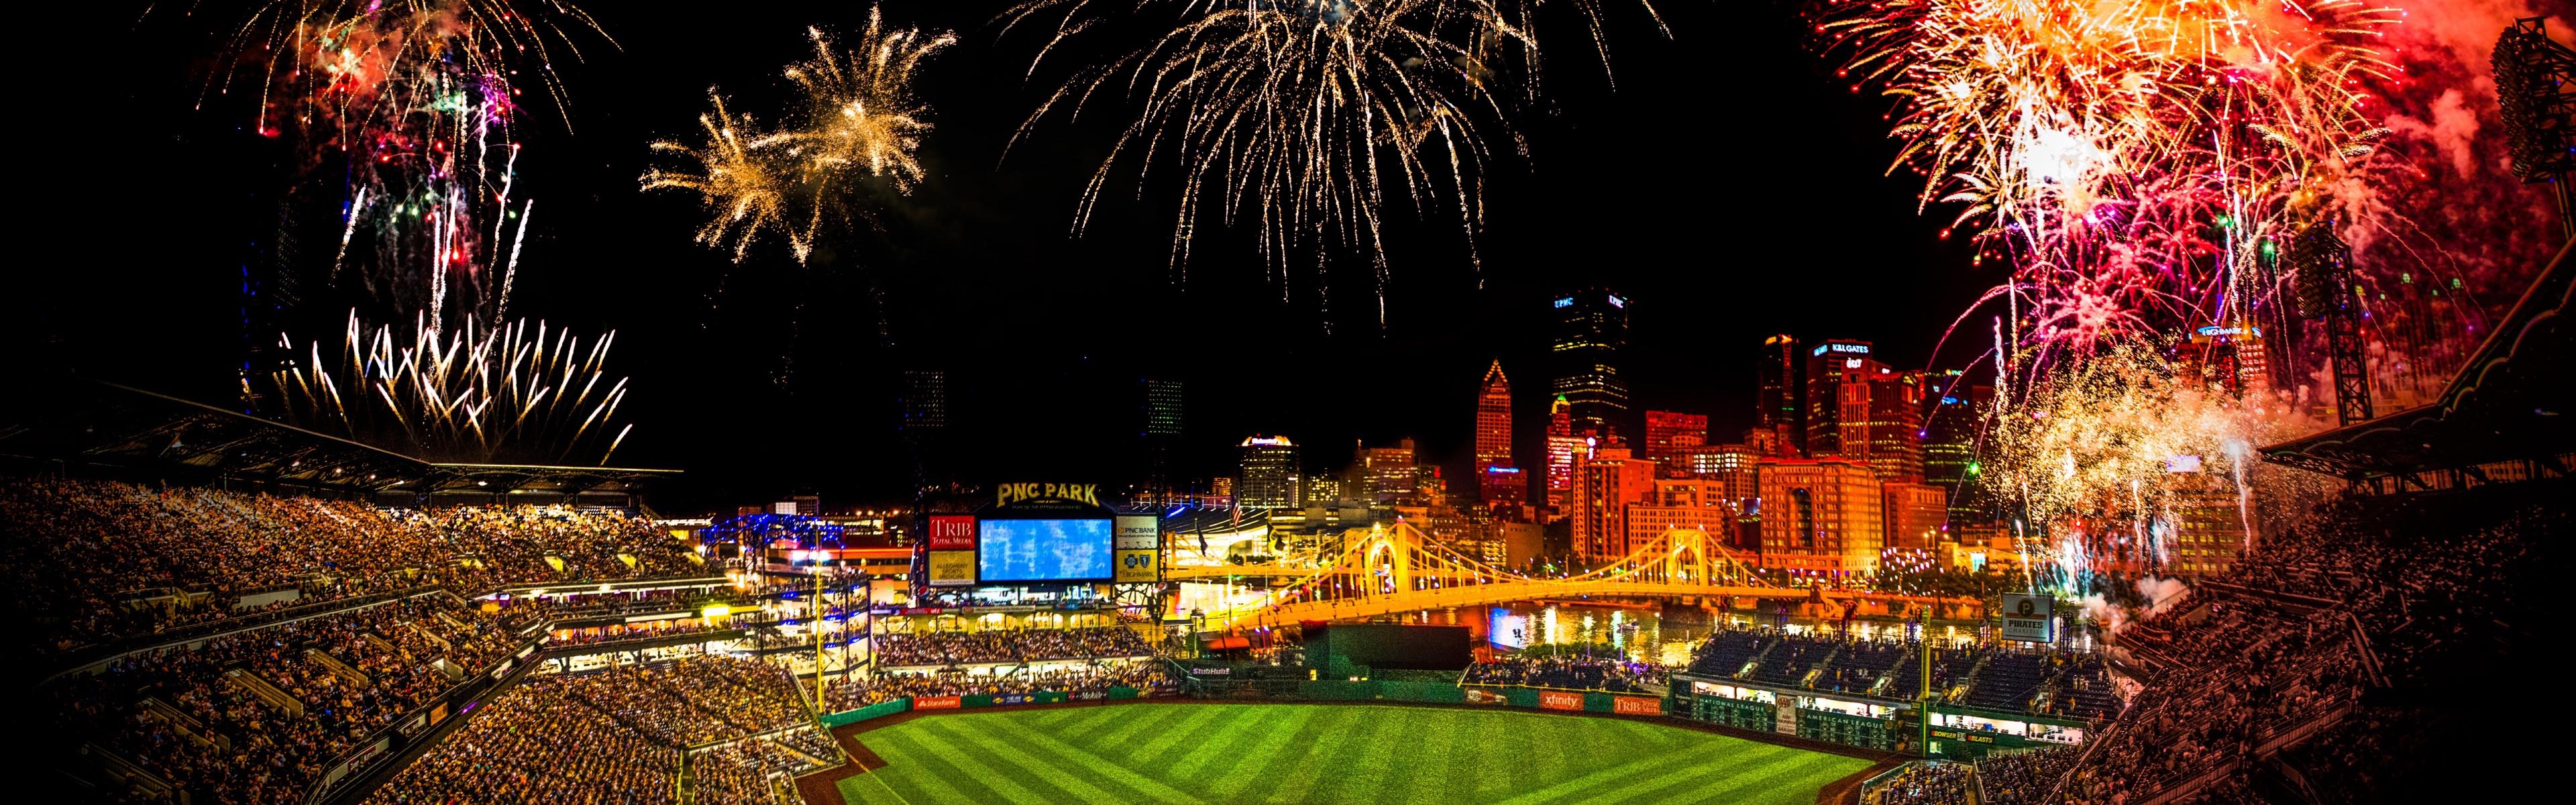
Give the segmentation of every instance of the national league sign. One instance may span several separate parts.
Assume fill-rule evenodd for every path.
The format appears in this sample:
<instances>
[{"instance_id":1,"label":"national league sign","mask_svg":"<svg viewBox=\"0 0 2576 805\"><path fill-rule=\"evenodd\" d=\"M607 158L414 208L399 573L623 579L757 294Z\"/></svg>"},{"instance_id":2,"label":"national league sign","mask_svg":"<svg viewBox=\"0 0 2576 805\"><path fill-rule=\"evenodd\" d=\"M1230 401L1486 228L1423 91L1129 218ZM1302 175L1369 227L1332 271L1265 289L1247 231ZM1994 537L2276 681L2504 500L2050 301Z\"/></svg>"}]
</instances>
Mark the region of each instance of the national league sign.
<instances>
[{"instance_id":1,"label":"national league sign","mask_svg":"<svg viewBox=\"0 0 2576 805\"><path fill-rule=\"evenodd\" d=\"M2002 639L2038 643L2054 643L2053 626L2053 596L2041 595L2003 594L2001 598Z\"/></svg>"}]
</instances>

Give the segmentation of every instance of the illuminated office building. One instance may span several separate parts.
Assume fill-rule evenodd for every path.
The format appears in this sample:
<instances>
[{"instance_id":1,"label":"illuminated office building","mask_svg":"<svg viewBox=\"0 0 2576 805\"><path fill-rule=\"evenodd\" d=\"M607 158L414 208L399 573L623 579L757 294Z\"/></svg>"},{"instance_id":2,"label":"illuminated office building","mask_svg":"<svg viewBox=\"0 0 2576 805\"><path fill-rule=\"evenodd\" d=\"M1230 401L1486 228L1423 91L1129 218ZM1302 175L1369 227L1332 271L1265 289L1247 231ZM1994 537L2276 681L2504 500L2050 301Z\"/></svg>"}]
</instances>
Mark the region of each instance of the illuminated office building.
<instances>
[{"instance_id":1,"label":"illuminated office building","mask_svg":"<svg viewBox=\"0 0 2576 805\"><path fill-rule=\"evenodd\" d=\"M1861 573L1875 568L1884 539L1882 486L1869 466L1847 459L1831 457L1820 459L1763 459L1758 462L1761 527L1761 563L1764 567L1815 572Z\"/></svg>"},{"instance_id":2,"label":"illuminated office building","mask_svg":"<svg viewBox=\"0 0 2576 805\"><path fill-rule=\"evenodd\" d=\"M1842 423L1845 411L1842 399L1847 373L1863 368L1870 360L1871 344L1859 341L1833 340L1816 344L1808 348L1803 375L1804 393L1803 427L1804 433L1803 453L1808 457L1819 458L1845 455Z\"/></svg>"},{"instance_id":3,"label":"illuminated office building","mask_svg":"<svg viewBox=\"0 0 2576 805\"><path fill-rule=\"evenodd\" d=\"M1526 496L1526 480L1516 469L1513 457L1512 404L1509 382L1497 360L1491 366L1481 385L1477 405L1474 436L1474 472L1478 488L1478 500L1487 506L1516 505ZM1499 484L1521 483L1518 490L1502 488ZM1509 472L1493 472L1499 468Z\"/></svg>"},{"instance_id":4,"label":"illuminated office building","mask_svg":"<svg viewBox=\"0 0 2576 805\"><path fill-rule=\"evenodd\" d=\"M1918 483L1924 479L1924 456L1922 442L1922 385L1920 372L1899 372L1873 360L1861 359L1857 367L1847 368L1839 397L1840 413L1838 425L1839 456L1870 463L1882 481Z\"/></svg>"},{"instance_id":5,"label":"illuminated office building","mask_svg":"<svg viewBox=\"0 0 2576 805\"><path fill-rule=\"evenodd\" d=\"M1657 463L1665 477L1678 477L1687 473L1678 460L1679 451L1707 446L1707 415L1648 410L1644 417L1644 439L1638 451L1641 456Z\"/></svg>"},{"instance_id":6,"label":"illuminated office building","mask_svg":"<svg viewBox=\"0 0 2576 805\"><path fill-rule=\"evenodd\" d=\"M1379 504L1403 502L1410 503L1422 474L1416 463L1416 453L1414 439L1404 438L1394 448L1363 448L1360 459L1374 501Z\"/></svg>"},{"instance_id":7,"label":"illuminated office building","mask_svg":"<svg viewBox=\"0 0 2576 805\"><path fill-rule=\"evenodd\" d=\"M1948 521L1956 529L1985 519L1984 507L1978 497L1974 453L1980 418L1991 402L1992 386L1967 386L1959 369L1934 377L1926 389L1927 411L1924 429L1925 483L1943 490L1947 499Z\"/></svg>"},{"instance_id":8,"label":"illuminated office building","mask_svg":"<svg viewBox=\"0 0 2576 805\"><path fill-rule=\"evenodd\" d=\"M1630 505L1658 503L1654 462L1632 457L1628 449L1603 447L1588 458L1577 462L1574 469L1575 487L1571 492L1572 544L1576 557L1590 562L1625 557L1633 548L1627 516Z\"/></svg>"},{"instance_id":9,"label":"illuminated office building","mask_svg":"<svg viewBox=\"0 0 2576 805\"><path fill-rule=\"evenodd\" d=\"M1573 484L1573 468L1579 459L1587 456L1591 443L1590 439L1574 434L1569 401L1560 395L1553 401L1546 437L1546 475L1547 505L1561 517L1567 510L1567 496Z\"/></svg>"},{"instance_id":10,"label":"illuminated office building","mask_svg":"<svg viewBox=\"0 0 2576 805\"><path fill-rule=\"evenodd\" d=\"M1753 430L1768 434L1758 438L1748 438L1748 443L1771 457L1796 458L1805 456L1804 391L1799 370L1803 362L1795 337L1784 334L1766 338L1757 359L1757 411Z\"/></svg>"},{"instance_id":11,"label":"illuminated office building","mask_svg":"<svg viewBox=\"0 0 2576 805\"><path fill-rule=\"evenodd\" d=\"M1885 526L1884 546L1891 548L1932 549L1947 533L1947 496L1942 488L1923 483L1885 480L1882 484L1882 514Z\"/></svg>"},{"instance_id":12,"label":"illuminated office building","mask_svg":"<svg viewBox=\"0 0 2576 805\"><path fill-rule=\"evenodd\" d=\"M2209 389L2222 391L2239 397L2268 390L2271 386L2263 333L2260 327L2242 323L2232 326L2205 326L2195 330L2193 336L2176 347L2177 364L2189 371L2195 371Z\"/></svg>"},{"instance_id":13,"label":"illuminated office building","mask_svg":"<svg viewBox=\"0 0 2576 805\"><path fill-rule=\"evenodd\" d=\"M1255 435L1240 443L1239 481L1237 487L1237 506L1248 509L1293 509L1302 507L1300 484L1301 474L1294 443L1286 437L1266 437Z\"/></svg>"},{"instance_id":14,"label":"illuminated office building","mask_svg":"<svg viewBox=\"0 0 2576 805\"><path fill-rule=\"evenodd\" d=\"M1147 378L1140 380L1142 393L1140 437L1144 453L1145 475L1141 490L1142 496L1154 500L1162 500L1175 491L1173 466L1183 437L1183 384L1178 380Z\"/></svg>"},{"instance_id":15,"label":"illuminated office building","mask_svg":"<svg viewBox=\"0 0 2576 805\"><path fill-rule=\"evenodd\" d=\"M1549 346L1560 371L1551 391L1570 402L1574 431L1604 438L1628 433L1629 394L1619 371L1620 357L1625 348L1628 328L1627 299L1602 288L1588 288L1552 299L1555 326Z\"/></svg>"}]
</instances>

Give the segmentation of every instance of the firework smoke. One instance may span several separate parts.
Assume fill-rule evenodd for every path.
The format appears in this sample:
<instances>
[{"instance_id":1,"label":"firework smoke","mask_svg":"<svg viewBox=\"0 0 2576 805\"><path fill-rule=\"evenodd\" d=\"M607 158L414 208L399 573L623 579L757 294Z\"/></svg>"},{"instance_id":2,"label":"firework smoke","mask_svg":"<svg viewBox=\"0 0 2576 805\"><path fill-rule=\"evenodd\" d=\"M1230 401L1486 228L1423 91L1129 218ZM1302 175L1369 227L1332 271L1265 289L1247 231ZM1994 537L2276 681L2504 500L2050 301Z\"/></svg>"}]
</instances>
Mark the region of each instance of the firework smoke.
<instances>
[{"instance_id":1,"label":"firework smoke","mask_svg":"<svg viewBox=\"0 0 2576 805\"><path fill-rule=\"evenodd\" d=\"M366 328L353 311L336 352L324 353L320 342L308 342L301 367L282 370L268 378L276 408L288 423L398 450L432 461L605 464L633 427L613 422L627 394L626 378L608 378L605 367L615 332L588 343L570 332L523 320L481 332L472 318L450 328L433 327L425 313L417 317L409 339L399 340L390 327ZM293 352L292 340L281 337L281 346Z\"/></svg>"},{"instance_id":2,"label":"firework smoke","mask_svg":"<svg viewBox=\"0 0 2576 805\"><path fill-rule=\"evenodd\" d=\"M925 35L917 29L885 30L879 11L872 9L858 49L841 53L820 29L808 29L817 51L814 59L788 66L784 74L802 89L807 109L792 126L764 133L751 115L728 112L723 96L710 92L714 112L699 118L707 138L698 146L669 141L651 143L653 151L680 155L693 164L688 169L650 169L641 179L643 190L670 189L697 192L712 216L697 234L701 243L732 250L736 263L746 258L753 242L765 231L784 238L800 264L809 256L817 233L826 221L837 217L852 186L864 178L883 178L897 194L907 192L923 175L914 153L930 126L927 107L915 98L911 84L919 63L956 41L946 32Z\"/></svg>"}]
</instances>

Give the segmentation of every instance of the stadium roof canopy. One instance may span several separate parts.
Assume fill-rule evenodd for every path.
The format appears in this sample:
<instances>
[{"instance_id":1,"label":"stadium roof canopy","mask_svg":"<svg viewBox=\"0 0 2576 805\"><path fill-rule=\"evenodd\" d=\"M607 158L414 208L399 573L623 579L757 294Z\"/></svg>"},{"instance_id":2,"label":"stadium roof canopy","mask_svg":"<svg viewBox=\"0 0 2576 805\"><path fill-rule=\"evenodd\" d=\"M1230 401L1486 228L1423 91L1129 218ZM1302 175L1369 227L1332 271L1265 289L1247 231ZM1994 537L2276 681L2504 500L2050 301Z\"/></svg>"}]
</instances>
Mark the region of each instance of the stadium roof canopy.
<instances>
[{"instance_id":1,"label":"stadium roof canopy","mask_svg":"<svg viewBox=\"0 0 2576 805\"><path fill-rule=\"evenodd\" d=\"M187 482L241 479L347 493L400 492L431 494L450 492L497 494L515 490L573 494L592 489L630 490L641 480L679 475L679 470L432 463L369 445L183 399L105 382L60 378L50 393L15 395L0 412L0 457L36 470L49 467Z\"/></svg>"},{"instance_id":2,"label":"stadium roof canopy","mask_svg":"<svg viewBox=\"0 0 2576 805\"><path fill-rule=\"evenodd\" d=\"M2576 262L2569 259L2573 240L2555 258L2434 403L2260 449L2268 461L2358 480L2464 468L2509 461L2531 461L2560 476L2570 471L2563 457L2576 448L2576 372L2576 335L2569 326L2571 291L2576 291Z\"/></svg>"}]
</instances>

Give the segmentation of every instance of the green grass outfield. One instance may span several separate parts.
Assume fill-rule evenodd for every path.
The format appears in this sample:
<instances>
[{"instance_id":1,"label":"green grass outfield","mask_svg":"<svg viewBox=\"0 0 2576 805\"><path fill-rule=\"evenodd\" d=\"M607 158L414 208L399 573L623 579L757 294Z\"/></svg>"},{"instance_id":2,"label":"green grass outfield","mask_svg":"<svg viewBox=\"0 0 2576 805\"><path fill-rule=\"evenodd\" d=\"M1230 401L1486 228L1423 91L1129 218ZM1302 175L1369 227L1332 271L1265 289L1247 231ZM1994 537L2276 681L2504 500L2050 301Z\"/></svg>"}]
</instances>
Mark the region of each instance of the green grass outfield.
<instances>
[{"instance_id":1,"label":"green grass outfield","mask_svg":"<svg viewBox=\"0 0 2576 805\"><path fill-rule=\"evenodd\" d=\"M890 765L839 781L845 801L854 805L957 803L1378 803L1620 803L1719 802L1746 805L1810 805L1820 787L1870 766L1868 761L1633 721L1506 711L1359 705L1223 704L1130 704L1114 706L928 715L856 736Z\"/></svg>"}]
</instances>

